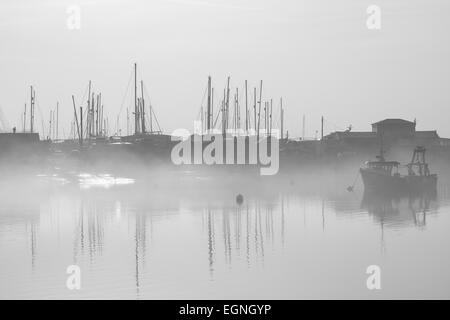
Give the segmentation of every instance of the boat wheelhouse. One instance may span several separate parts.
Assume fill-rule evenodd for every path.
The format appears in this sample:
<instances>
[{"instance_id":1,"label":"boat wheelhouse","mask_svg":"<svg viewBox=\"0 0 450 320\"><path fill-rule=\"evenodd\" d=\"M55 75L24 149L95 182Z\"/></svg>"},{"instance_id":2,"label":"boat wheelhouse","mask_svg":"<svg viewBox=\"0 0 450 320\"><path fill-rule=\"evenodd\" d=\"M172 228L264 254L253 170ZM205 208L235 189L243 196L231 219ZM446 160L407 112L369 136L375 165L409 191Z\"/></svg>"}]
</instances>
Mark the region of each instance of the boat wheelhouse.
<instances>
[{"instance_id":1,"label":"boat wheelhouse","mask_svg":"<svg viewBox=\"0 0 450 320\"><path fill-rule=\"evenodd\" d=\"M371 191L385 193L435 192L437 185L437 175L430 173L429 167L425 160L425 148L421 147L416 147L413 154L411 162L406 165L407 170L407 174L402 175L399 168L403 167L398 161L386 161L382 151L375 161L367 161L365 167L360 169L360 171L364 185L365 191Z\"/></svg>"}]
</instances>

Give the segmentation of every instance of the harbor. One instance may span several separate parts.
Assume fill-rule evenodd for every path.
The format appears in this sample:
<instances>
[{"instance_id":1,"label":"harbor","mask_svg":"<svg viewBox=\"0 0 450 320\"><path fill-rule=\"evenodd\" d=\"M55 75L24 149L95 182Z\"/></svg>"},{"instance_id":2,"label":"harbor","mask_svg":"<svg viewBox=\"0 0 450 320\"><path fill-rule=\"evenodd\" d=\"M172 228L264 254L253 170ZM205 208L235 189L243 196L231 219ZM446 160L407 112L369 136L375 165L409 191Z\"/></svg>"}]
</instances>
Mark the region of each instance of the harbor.
<instances>
[{"instance_id":1,"label":"harbor","mask_svg":"<svg viewBox=\"0 0 450 320\"><path fill-rule=\"evenodd\" d=\"M211 164L232 163L251 168L261 166L260 158L251 156L249 149L255 149L258 153L262 142L265 150L271 149L273 143L279 156L279 167L283 170L301 170L310 166L344 166L366 161L382 148L384 153L403 162L416 146L426 148L429 160L444 164L450 157L450 139L440 137L436 130L416 131L417 122L401 119L386 119L373 123L370 131L353 131L351 125L344 131L323 132L328 119L323 115L320 120L320 136L305 138L305 116L301 125L302 137L293 137L284 123L286 110L282 97L275 106L274 99L265 97L262 82L250 90L246 79L242 91L239 87L231 88L229 76L222 96L218 97L217 91L209 75L197 119L193 119L194 131L186 134L200 143L202 154L220 141L221 159L215 159ZM182 129L167 133L162 130L143 80L138 79L137 63L135 64L118 116L109 114L102 101L102 92L94 92L92 81L89 82L82 99L71 96L72 106L63 106L56 102L56 109L42 112L39 108L40 118L36 117L36 89L30 85L29 101L21 116L22 130L7 127L8 121L3 120L0 135L0 160L3 165L38 164L43 169L50 170L54 167L74 166L112 169L133 163L150 170L154 167L177 167L171 157L178 141L188 138L177 135ZM189 150L190 158L181 162L198 169L197 164L204 164L203 157L199 160L194 160L194 153ZM58 116L64 111L74 114L69 126L62 124ZM121 118L127 96L131 98L130 105L126 110L125 119ZM241 146L246 151L240 156ZM40 119L41 129L36 128ZM115 125L110 124L115 117ZM209 150L213 159L215 154Z\"/></svg>"},{"instance_id":2,"label":"harbor","mask_svg":"<svg viewBox=\"0 0 450 320\"><path fill-rule=\"evenodd\" d=\"M374 4L352 1L244 0L69 0L2 0L0 10L0 300L152 300L124 309L127 314L140 308L151 317L176 318L288 318L305 313L299 300L444 300L450 298L450 128L448 124L450 100L449 20L450 2L384 1ZM98 315L104 317L109 308L101 307ZM96 316L85 308L67 306ZM403 302L398 311L404 316Z\"/></svg>"}]
</instances>

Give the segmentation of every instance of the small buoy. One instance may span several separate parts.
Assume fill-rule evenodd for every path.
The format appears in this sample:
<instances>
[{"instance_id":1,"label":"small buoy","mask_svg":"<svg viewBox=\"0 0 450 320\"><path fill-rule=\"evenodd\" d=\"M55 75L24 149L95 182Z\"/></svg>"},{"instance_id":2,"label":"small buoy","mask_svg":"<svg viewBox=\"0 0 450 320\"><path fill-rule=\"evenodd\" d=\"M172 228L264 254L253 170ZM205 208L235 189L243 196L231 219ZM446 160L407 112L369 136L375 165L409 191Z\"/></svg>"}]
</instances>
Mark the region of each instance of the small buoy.
<instances>
[{"instance_id":1,"label":"small buoy","mask_svg":"<svg viewBox=\"0 0 450 320\"><path fill-rule=\"evenodd\" d=\"M236 202L238 205L242 205L242 204L244 200L243 196L242 194L238 194L236 197Z\"/></svg>"}]
</instances>

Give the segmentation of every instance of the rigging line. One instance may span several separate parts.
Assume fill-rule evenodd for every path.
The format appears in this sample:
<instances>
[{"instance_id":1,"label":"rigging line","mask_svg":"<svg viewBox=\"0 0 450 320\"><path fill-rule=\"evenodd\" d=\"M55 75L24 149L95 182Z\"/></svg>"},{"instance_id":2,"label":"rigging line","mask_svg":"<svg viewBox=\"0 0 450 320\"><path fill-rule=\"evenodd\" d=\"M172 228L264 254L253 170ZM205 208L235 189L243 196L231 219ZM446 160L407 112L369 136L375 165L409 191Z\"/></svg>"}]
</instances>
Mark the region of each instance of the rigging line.
<instances>
[{"instance_id":1,"label":"rigging line","mask_svg":"<svg viewBox=\"0 0 450 320\"><path fill-rule=\"evenodd\" d=\"M155 118L156 123L160 132L162 133L161 127L160 126L156 115L153 108L152 109L151 111L152 113Z\"/></svg>"},{"instance_id":2,"label":"rigging line","mask_svg":"<svg viewBox=\"0 0 450 320\"><path fill-rule=\"evenodd\" d=\"M127 94L129 90L130 85L132 80L133 72L133 68L130 73L130 75L126 90L124 96L123 96L119 112L117 116L119 117L123 109L123 107L125 103L126 97L127 99Z\"/></svg>"},{"instance_id":3,"label":"rigging line","mask_svg":"<svg viewBox=\"0 0 450 320\"><path fill-rule=\"evenodd\" d=\"M45 120L43 116L42 109L41 109L39 104L39 100L35 98L35 103L38 107L38 109L40 117L42 129L43 137L45 136L45 126L44 124Z\"/></svg>"},{"instance_id":4,"label":"rigging line","mask_svg":"<svg viewBox=\"0 0 450 320\"><path fill-rule=\"evenodd\" d=\"M154 116L156 124L157 124L159 131L160 132L162 133L162 130L159 124L159 122L157 118L156 114L154 110L154 108L151 102L150 96L149 94L145 83L143 83L144 92L146 97L147 98L148 98L149 105L151 110L151 114Z\"/></svg>"},{"instance_id":5,"label":"rigging line","mask_svg":"<svg viewBox=\"0 0 450 320\"><path fill-rule=\"evenodd\" d=\"M88 116L90 112L87 107L86 109L85 107L84 112L83 119L87 119L86 120L84 124L84 131L83 131L87 139L88 138L89 138L88 128L88 124L89 118Z\"/></svg>"},{"instance_id":6,"label":"rigging line","mask_svg":"<svg viewBox=\"0 0 450 320\"><path fill-rule=\"evenodd\" d=\"M83 103L85 101L87 93L88 93L89 84L89 82L86 86L82 99Z\"/></svg>"},{"instance_id":7,"label":"rigging line","mask_svg":"<svg viewBox=\"0 0 450 320\"><path fill-rule=\"evenodd\" d=\"M157 125L160 132L162 132L161 128L158 122L154 108L151 101L150 96L149 94L145 83L143 83L144 93L146 97L147 99L148 97L148 102L150 107L151 113L154 117ZM151 124L150 125L151 127Z\"/></svg>"},{"instance_id":8,"label":"rigging line","mask_svg":"<svg viewBox=\"0 0 450 320\"><path fill-rule=\"evenodd\" d=\"M206 85L204 92L202 100L200 105L200 109L196 119L198 119L201 114L204 101L206 96L207 91L207 87Z\"/></svg>"},{"instance_id":9,"label":"rigging line","mask_svg":"<svg viewBox=\"0 0 450 320\"><path fill-rule=\"evenodd\" d=\"M144 76L142 70L142 68L139 68L137 76L141 78L143 85L144 90L145 98L148 98L148 104L150 108L151 114L149 115L144 109L144 114L146 117L144 120L146 124L146 125L150 125L146 128L152 127L152 123L151 116L153 114L156 123L160 132L162 133L162 131L157 119L150 97L150 93L149 95L146 85L144 80L143 82Z\"/></svg>"},{"instance_id":10,"label":"rigging line","mask_svg":"<svg viewBox=\"0 0 450 320\"><path fill-rule=\"evenodd\" d=\"M213 126L213 130L215 128L220 114L221 114L221 110L219 109L217 113L216 119Z\"/></svg>"}]
</instances>

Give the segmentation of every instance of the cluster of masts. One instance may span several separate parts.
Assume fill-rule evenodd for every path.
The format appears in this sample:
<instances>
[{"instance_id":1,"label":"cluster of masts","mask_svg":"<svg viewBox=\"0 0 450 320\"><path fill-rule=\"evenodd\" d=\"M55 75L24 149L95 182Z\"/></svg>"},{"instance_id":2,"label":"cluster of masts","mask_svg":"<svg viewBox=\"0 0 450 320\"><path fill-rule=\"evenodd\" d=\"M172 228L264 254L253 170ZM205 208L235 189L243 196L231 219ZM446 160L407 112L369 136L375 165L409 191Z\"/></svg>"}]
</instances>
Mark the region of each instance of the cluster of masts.
<instances>
[{"instance_id":1,"label":"cluster of masts","mask_svg":"<svg viewBox=\"0 0 450 320\"><path fill-rule=\"evenodd\" d=\"M84 140L90 141L94 139L102 138L107 135L108 119L104 117L104 106L102 103L102 93L95 94L92 90L92 84L89 80L87 105L84 111L82 106L79 107L79 113L77 109L74 96L72 95L73 108L74 112L74 120L72 123L70 136L73 136L74 140L78 137L81 146ZM83 119L86 119L84 124Z\"/></svg>"},{"instance_id":2,"label":"cluster of masts","mask_svg":"<svg viewBox=\"0 0 450 320\"><path fill-rule=\"evenodd\" d=\"M74 109L74 120L72 123L70 136L75 139L77 136L81 144L84 139L89 139L105 136L106 132L104 128L107 122L103 118L103 106L101 103L101 93L96 95L91 90L91 81L89 81L89 97L87 101L87 107L84 112L85 124L83 127L83 107L80 106L79 113L77 113L74 96L72 94L72 98ZM36 92L32 85L30 87L30 105L28 109L26 102L22 116L22 127L23 132L35 133L35 126ZM59 102L57 102L55 109L50 110L48 125L48 132L45 131L44 119L42 119L42 133L50 140L59 140ZM29 121L29 127L27 127L28 119Z\"/></svg>"},{"instance_id":3,"label":"cluster of masts","mask_svg":"<svg viewBox=\"0 0 450 320\"><path fill-rule=\"evenodd\" d=\"M273 132L273 99L264 102L262 98L263 86L263 80L260 81L259 92L256 87L253 88L252 97L249 97L248 83L245 79L244 88L244 97L245 101L244 106L241 105L239 93L239 88L236 87L231 98L230 77L228 77L226 86L223 90L223 96L219 104L220 108L214 117L214 89L212 86L212 79L209 75L207 86L207 99L206 112L202 104L200 112L202 128L202 134L216 132L221 129L222 133L237 133L260 136L262 130L263 135L271 136ZM279 127L281 140L284 138L284 116L283 99L280 97L279 109L280 107L280 125ZM245 107L244 112L241 111L241 107ZM220 116L221 120L220 126L218 122ZM244 113L244 118L242 119L242 113Z\"/></svg>"},{"instance_id":4,"label":"cluster of masts","mask_svg":"<svg viewBox=\"0 0 450 320\"><path fill-rule=\"evenodd\" d=\"M22 131L27 133L27 111L29 114L29 132L34 133L35 129L35 116L36 96L36 92L32 85L30 88L30 103L29 112L27 106L27 103L24 104L24 111L22 115ZM55 110L50 110L49 125L47 134L47 138L54 140L58 139L59 133L59 103L58 101ZM45 131L44 120L42 118L42 130L45 135Z\"/></svg>"},{"instance_id":5,"label":"cluster of masts","mask_svg":"<svg viewBox=\"0 0 450 320\"><path fill-rule=\"evenodd\" d=\"M74 140L79 140L80 146L85 141L100 139L107 137L109 133L109 123L108 118L104 113L104 106L102 102L102 93L94 93L91 80L89 81L86 105L77 107L74 94L72 98L74 117L71 123L71 130L68 136ZM145 110L146 105L144 98L144 84L142 80L140 82L140 96L138 95L137 74L137 65L134 63L134 113L134 135L137 135L162 132L151 105L149 103L149 129L147 129L145 118L147 114ZM28 107L26 102L22 118L22 126L23 132L36 132L35 121L36 90L30 85L30 106ZM51 110L48 123L48 130L45 129L44 121L42 118L42 133L49 140L59 140L59 102L57 102L55 109ZM130 114L127 107L127 135L131 135L131 130ZM119 116L117 116L117 129L114 135L120 135L119 122ZM155 119L158 129L154 131L153 123Z\"/></svg>"},{"instance_id":6,"label":"cluster of masts","mask_svg":"<svg viewBox=\"0 0 450 320\"><path fill-rule=\"evenodd\" d=\"M284 133L284 113L283 98L279 98L279 121L274 122L274 99L263 100L263 81L259 81L259 88L255 87L249 91L247 79L245 80L243 94L238 87L230 88L230 77L227 78L226 84L218 104L218 109L214 110L214 97L215 93L211 76L209 76L205 93L207 97L205 107L202 102L200 113L201 117L201 134L215 133L219 132L225 133L264 136L273 136L275 126L279 129L279 138L283 139L288 138L288 132ZM104 107L101 93L93 93L91 80L89 81L88 96L85 107L76 105L74 96L72 95L74 119L71 123L71 130L68 136L82 144L86 140L90 141L107 137L109 133L109 124L108 117L104 115ZM137 79L137 64L134 63L134 110L127 109L127 119L126 136L162 133L162 132L151 104L146 101L144 97L145 86L143 81ZM28 130L27 125L29 121L29 132L35 132L35 115L36 93L32 85L30 91L30 105L28 109L26 102L22 119L24 133ZM57 102L55 109L50 111L49 126L47 133L45 129L44 120L42 120L42 133L50 140L59 140L59 103ZM116 130L114 134L120 136L119 116L117 116ZM303 116L302 139L305 140L305 116ZM323 138L323 116L321 122L321 138ZM153 127L153 120L157 126L157 131ZM134 124L130 120L134 116ZM149 121L145 122L147 116Z\"/></svg>"},{"instance_id":7,"label":"cluster of masts","mask_svg":"<svg viewBox=\"0 0 450 320\"><path fill-rule=\"evenodd\" d=\"M151 133L161 133L161 129L158 123L151 104L149 104L149 130L147 129L146 124L146 117L144 93L144 84L142 79L140 82L140 98L138 95L137 65L135 62L134 67L134 113L133 111L134 119L134 135L146 134ZM131 135L130 111L127 107L127 135ZM153 116L158 126L158 130L154 132L153 123Z\"/></svg>"},{"instance_id":8,"label":"cluster of masts","mask_svg":"<svg viewBox=\"0 0 450 320\"><path fill-rule=\"evenodd\" d=\"M30 116L30 125L29 123L30 128L30 132L33 133L34 131L34 119L35 109L36 93L33 87L34 86L30 86L30 112L29 110ZM25 102L24 111L22 118L23 132L26 132L27 116L27 105Z\"/></svg>"}]
</instances>

